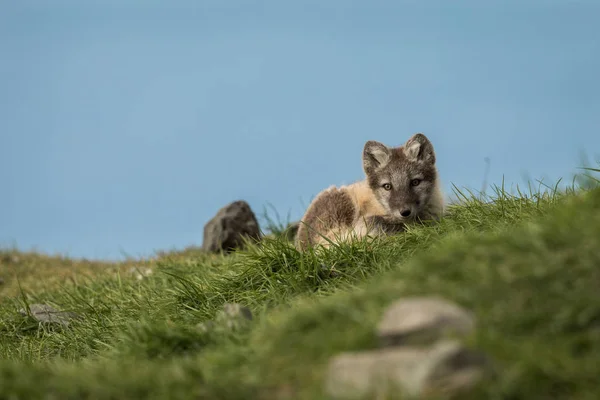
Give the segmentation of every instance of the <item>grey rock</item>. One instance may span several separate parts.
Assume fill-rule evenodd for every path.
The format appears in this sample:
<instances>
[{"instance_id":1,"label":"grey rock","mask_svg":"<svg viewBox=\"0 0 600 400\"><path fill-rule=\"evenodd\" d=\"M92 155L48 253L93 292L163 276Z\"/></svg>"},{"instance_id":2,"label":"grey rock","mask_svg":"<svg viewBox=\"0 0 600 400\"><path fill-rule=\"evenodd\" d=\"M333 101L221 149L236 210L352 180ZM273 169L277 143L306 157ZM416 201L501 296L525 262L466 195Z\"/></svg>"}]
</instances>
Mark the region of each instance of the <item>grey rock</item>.
<instances>
[{"instance_id":1,"label":"grey rock","mask_svg":"<svg viewBox=\"0 0 600 400\"><path fill-rule=\"evenodd\" d=\"M325 390L328 395L337 399L381 398L396 393L400 393L413 397L424 395L437 395L441 394L454 396L469 390L490 372L490 363L483 354L464 347L457 341L443 340L427 349L406 347L380 349L372 351L353 353L343 353L331 359L327 371L325 382Z\"/></svg>"},{"instance_id":2,"label":"grey rock","mask_svg":"<svg viewBox=\"0 0 600 400\"><path fill-rule=\"evenodd\" d=\"M129 270L129 274L130 272L137 280L141 280L149 276L153 273L153 270L150 268L131 267Z\"/></svg>"},{"instance_id":3,"label":"grey rock","mask_svg":"<svg viewBox=\"0 0 600 400\"><path fill-rule=\"evenodd\" d=\"M206 333L213 330L215 326L215 324L214 322L209 320L210 321L201 322L196 325L196 329L200 331L201 332Z\"/></svg>"},{"instance_id":4,"label":"grey rock","mask_svg":"<svg viewBox=\"0 0 600 400\"><path fill-rule=\"evenodd\" d=\"M235 330L242 328L245 324L253 319L250 309L237 303L226 303L221 310L217 312L214 319L201 322L196 325L196 329L202 333L213 332L225 332Z\"/></svg>"},{"instance_id":5,"label":"grey rock","mask_svg":"<svg viewBox=\"0 0 600 400\"><path fill-rule=\"evenodd\" d=\"M386 382L381 382L381 378L376 375L377 367L384 362L384 355L390 353L385 353L379 350L368 352L342 353L330 359L326 373L325 382L325 392L330 396L337 399L358 399L365 398L369 395L375 396L388 390L381 385Z\"/></svg>"},{"instance_id":6,"label":"grey rock","mask_svg":"<svg viewBox=\"0 0 600 400\"><path fill-rule=\"evenodd\" d=\"M5 281L3 277L0 277L0 285L2 285L6 282Z\"/></svg>"},{"instance_id":7,"label":"grey rock","mask_svg":"<svg viewBox=\"0 0 600 400\"><path fill-rule=\"evenodd\" d=\"M223 313L231 318L236 318L240 317L244 318L248 320L252 320L253 318L252 314L250 309L238 303L227 303L223 305Z\"/></svg>"},{"instance_id":8,"label":"grey rock","mask_svg":"<svg viewBox=\"0 0 600 400\"><path fill-rule=\"evenodd\" d=\"M431 344L441 337L452 336L465 336L473 332L475 325L474 318L471 313L457 305L436 297L412 297L398 300L391 304L385 311L377 329L377 333L381 346L418 345Z\"/></svg>"},{"instance_id":9,"label":"grey rock","mask_svg":"<svg viewBox=\"0 0 600 400\"><path fill-rule=\"evenodd\" d=\"M258 222L255 215L247 202L240 200L231 203L220 209L214 217L205 224L204 231L202 249L209 252L218 252L222 251L227 252L243 247L244 241L243 237L256 240L260 239L261 235Z\"/></svg>"},{"instance_id":10,"label":"grey rock","mask_svg":"<svg viewBox=\"0 0 600 400\"><path fill-rule=\"evenodd\" d=\"M44 304L29 304L29 310L33 318L40 322L45 323L54 323L59 324L67 327L72 319L81 318L78 314L73 312L59 311L48 305ZM28 315L27 310L23 309L18 310L22 315L26 316Z\"/></svg>"},{"instance_id":11,"label":"grey rock","mask_svg":"<svg viewBox=\"0 0 600 400\"><path fill-rule=\"evenodd\" d=\"M253 319L250 309L237 303L226 303L221 311L216 315L215 321L220 325L224 327L229 330L235 330L240 328Z\"/></svg>"}]
</instances>

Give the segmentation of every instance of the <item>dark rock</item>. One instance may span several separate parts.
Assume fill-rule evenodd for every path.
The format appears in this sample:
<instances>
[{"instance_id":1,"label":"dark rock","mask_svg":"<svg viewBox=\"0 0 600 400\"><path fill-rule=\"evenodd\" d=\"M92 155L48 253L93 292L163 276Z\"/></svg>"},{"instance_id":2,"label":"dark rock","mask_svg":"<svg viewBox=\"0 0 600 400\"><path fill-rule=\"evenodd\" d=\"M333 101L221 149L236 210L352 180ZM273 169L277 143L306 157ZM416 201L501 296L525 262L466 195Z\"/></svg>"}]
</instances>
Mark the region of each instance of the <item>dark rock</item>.
<instances>
[{"instance_id":1,"label":"dark rock","mask_svg":"<svg viewBox=\"0 0 600 400\"><path fill-rule=\"evenodd\" d=\"M220 209L214 217L205 224L204 229L204 233L202 249L209 252L217 252L222 251L229 252L243 247L244 242L244 238L259 240L261 235L258 222L255 215L247 202L240 200L232 203Z\"/></svg>"},{"instance_id":2,"label":"dark rock","mask_svg":"<svg viewBox=\"0 0 600 400\"><path fill-rule=\"evenodd\" d=\"M339 275L337 271L336 271L334 267L330 267L322 263L320 263L319 268L320 266L319 275L322 279L329 278L334 278L338 276Z\"/></svg>"},{"instance_id":3,"label":"dark rock","mask_svg":"<svg viewBox=\"0 0 600 400\"><path fill-rule=\"evenodd\" d=\"M77 314L72 312L59 311L48 305L44 304L29 304L29 310L32 317L38 321L44 323L54 323L59 324L65 326L69 326L70 320L81 317ZM18 310L22 315L27 316L28 314L27 310L23 309Z\"/></svg>"},{"instance_id":4,"label":"dark rock","mask_svg":"<svg viewBox=\"0 0 600 400\"><path fill-rule=\"evenodd\" d=\"M3 253L1 254L0 255L0 263L7 264L17 264L21 261L19 257L16 255L8 253Z\"/></svg>"}]
</instances>

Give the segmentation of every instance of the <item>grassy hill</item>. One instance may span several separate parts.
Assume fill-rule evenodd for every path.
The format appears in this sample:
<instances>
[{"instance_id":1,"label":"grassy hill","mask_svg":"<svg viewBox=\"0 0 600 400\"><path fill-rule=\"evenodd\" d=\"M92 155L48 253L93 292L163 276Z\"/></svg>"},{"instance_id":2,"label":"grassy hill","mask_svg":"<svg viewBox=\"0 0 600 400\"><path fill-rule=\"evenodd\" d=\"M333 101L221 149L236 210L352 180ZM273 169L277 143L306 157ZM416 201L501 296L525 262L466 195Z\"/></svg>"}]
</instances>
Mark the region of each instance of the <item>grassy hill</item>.
<instances>
[{"instance_id":1,"label":"grassy hill","mask_svg":"<svg viewBox=\"0 0 600 400\"><path fill-rule=\"evenodd\" d=\"M370 349L377 345L373 330L385 306L402 295L440 295L474 311L478 327L469 344L491 355L500 373L480 386L467 399L599 399L600 391L600 189L586 189L512 195L500 190L487 202L467 195L449 209L449 214L440 224L416 227L401 235L336 247L322 253L299 253L282 237L267 238L260 244L228 256L208 255L198 251L162 254L150 260L108 264L6 250L0 253L0 276L6 280L0 288L0 399L123 399L127 398L224 399L326 398L321 387L328 358L342 351ZM43 325L17 312L27 303L43 303L84 316L65 328ZM200 324L214 317L225 302L238 302L251 308L255 319L234 329L205 330ZM129 271L134 266L153 269L153 274L139 280Z\"/></svg>"}]
</instances>

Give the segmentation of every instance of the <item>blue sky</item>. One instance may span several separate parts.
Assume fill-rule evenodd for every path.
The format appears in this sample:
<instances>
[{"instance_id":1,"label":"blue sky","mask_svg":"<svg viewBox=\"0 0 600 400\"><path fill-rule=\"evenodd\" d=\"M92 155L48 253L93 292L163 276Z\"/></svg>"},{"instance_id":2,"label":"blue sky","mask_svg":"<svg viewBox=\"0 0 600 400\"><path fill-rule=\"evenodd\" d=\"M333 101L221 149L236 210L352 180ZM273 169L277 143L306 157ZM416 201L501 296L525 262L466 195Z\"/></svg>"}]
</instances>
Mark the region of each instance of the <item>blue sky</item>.
<instances>
[{"instance_id":1,"label":"blue sky","mask_svg":"<svg viewBox=\"0 0 600 400\"><path fill-rule=\"evenodd\" d=\"M450 193L452 184L479 190L483 179L486 157L491 158L490 182L523 184L523 174L553 182L562 177L569 179L580 163L581 150L593 158L600 153L600 3L593 1L337 1L68 1L24 1L0 1L0 197L0 245L89 258L118 259L125 253L134 256L201 243L203 226L222 205L245 198L259 215L269 203L282 215L298 220L313 196L330 184L344 184L362 179L361 151L367 139L400 146L414 132L424 132L434 143L445 188Z\"/></svg>"}]
</instances>

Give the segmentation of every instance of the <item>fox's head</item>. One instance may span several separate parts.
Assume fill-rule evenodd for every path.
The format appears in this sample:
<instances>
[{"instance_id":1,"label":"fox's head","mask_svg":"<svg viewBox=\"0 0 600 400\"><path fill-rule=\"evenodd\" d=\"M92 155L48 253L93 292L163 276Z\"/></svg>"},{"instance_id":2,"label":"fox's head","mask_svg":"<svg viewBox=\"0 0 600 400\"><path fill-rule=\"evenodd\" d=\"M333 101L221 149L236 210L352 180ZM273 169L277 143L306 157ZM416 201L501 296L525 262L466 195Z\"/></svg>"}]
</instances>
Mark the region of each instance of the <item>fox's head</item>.
<instances>
[{"instance_id":1,"label":"fox's head","mask_svg":"<svg viewBox=\"0 0 600 400\"><path fill-rule=\"evenodd\" d=\"M403 146L392 148L376 141L366 141L363 152L363 166L369 185L381 205L389 215L402 220L411 220L419 217L428 206L430 201L435 194L438 176L435 163L436 159L432 144L424 134L416 133Z\"/></svg>"}]
</instances>

